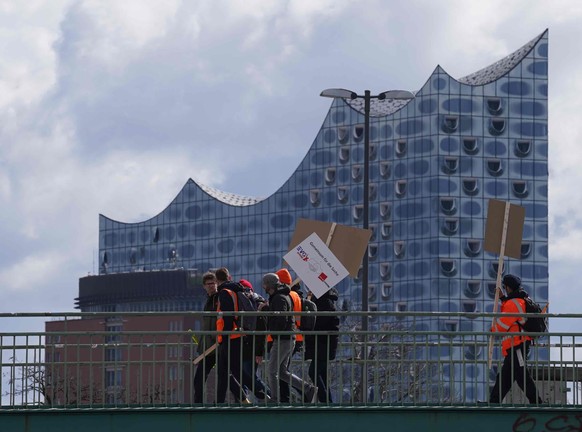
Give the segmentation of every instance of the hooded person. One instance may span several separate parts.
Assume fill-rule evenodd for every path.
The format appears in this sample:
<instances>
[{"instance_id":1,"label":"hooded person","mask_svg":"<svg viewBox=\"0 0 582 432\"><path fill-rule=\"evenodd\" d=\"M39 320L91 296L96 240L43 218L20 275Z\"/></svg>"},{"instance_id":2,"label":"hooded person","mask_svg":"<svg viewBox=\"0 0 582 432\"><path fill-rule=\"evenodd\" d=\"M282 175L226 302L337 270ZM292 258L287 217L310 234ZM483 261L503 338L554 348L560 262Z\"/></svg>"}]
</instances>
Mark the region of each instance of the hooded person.
<instances>
[{"instance_id":1,"label":"hooded person","mask_svg":"<svg viewBox=\"0 0 582 432\"><path fill-rule=\"evenodd\" d=\"M517 314L526 314L525 298L529 296L522 287L520 278L514 275L508 274L503 277L502 284L507 294L500 296L501 305L500 312L504 315L495 319L491 329L492 332L505 333L515 333L517 334L503 337L501 346L504 359L502 367L497 375L495 384L490 395L490 403L501 403L511 387L515 380L532 404L544 402L538 395L536 386L527 369L526 362L532 338L528 336L519 334L523 331L522 327L525 322L526 318Z\"/></svg>"},{"instance_id":2,"label":"hooded person","mask_svg":"<svg viewBox=\"0 0 582 432\"><path fill-rule=\"evenodd\" d=\"M269 357L268 368L268 379L272 400L277 403L281 402L279 390L279 379L284 381L295 388L300 389L304 398L313 402L317 400L317 387L306 382L289 371L288 367L295 343L295 324L293 316L285 314L274 314L269 316L267 323L268 330L272 332L273 344ZM294 310L289 294L291 289L286 285L281 283L277 274L269 273L263 276L262 284L265 291L269 296L269 311L274 312L290 312Z\"/></svg>"}]
</instances>

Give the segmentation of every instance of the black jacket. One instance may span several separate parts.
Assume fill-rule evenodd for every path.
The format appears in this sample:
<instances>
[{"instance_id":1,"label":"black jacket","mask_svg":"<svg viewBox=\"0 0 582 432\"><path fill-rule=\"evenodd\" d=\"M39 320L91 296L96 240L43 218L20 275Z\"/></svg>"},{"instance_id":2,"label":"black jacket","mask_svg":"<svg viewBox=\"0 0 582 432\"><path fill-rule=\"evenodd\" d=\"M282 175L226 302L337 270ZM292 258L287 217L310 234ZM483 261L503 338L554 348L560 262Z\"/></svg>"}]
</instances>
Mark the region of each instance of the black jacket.
<instances>
[{"instance_id":1,"label":"black jacket","mask_svg":"<svg viewBox=\"0 0 582 432\"><path fill-rule=\"evenodd\" d=\"M243 337L243 360L254 360L254 356L264 356L266 339L266 334L253 336L249 335ZM263 297L253 291L252 292L252 297L257 306L258 311L268 310L268 305ZM263 332L267 330L266 316L258 315L256 323L256 332L262 331Z\"/></svg>"},{"instance_id":2,"label":"black jacket","mask_svg":"<svg viewBox=\"0 0 582 432\"><path fill-rule=\"evenodd\" d=\"M206 334L197 336L198 342L198 351L200 355L209 347L216 342L216 335ZM216 316L203 316L202 321L202 330L205 332L216 331ZM208 297L204 307L204 312L216 312L218 303L218 293L208 296Z\"/></svg>"},{"instance_id":3,"label":"black jacket","mask_svg":"<svg viewBox=\"0 0 582 432\"><path fill-rule=\"evenodd\" d=\"M319 335L306 335L305 340L305 359L315 359L316 355L318 359L326 359L326 354L328 359L335 359L337 350L340 320L338 316L330 315L325 316L318 316L315 323L314 331L321 332ZM334 288L332 288L319 298L312 296L312 301L316 304L318 312L332 312L337 310L336 303L339 297L338 291Z\"/></svg>"},{"instance_id":4,"label":"black jacket","mask_svg":"<svg viewBox=\"0 0 582 432\"><path fill-rule=\"evenodd\" d=\"M277 289L269 298L269 311L289 312L293 311L292 302L289 296L290 290L288 286L282 284L277 287ZM292 315L285 316L272 315L268 317L267 325L268 331L287 331L291 332L295 331L295 323ZM295 336L289 335L281 335L281 339L288 339Z\"/></svg>"}]
</instances>

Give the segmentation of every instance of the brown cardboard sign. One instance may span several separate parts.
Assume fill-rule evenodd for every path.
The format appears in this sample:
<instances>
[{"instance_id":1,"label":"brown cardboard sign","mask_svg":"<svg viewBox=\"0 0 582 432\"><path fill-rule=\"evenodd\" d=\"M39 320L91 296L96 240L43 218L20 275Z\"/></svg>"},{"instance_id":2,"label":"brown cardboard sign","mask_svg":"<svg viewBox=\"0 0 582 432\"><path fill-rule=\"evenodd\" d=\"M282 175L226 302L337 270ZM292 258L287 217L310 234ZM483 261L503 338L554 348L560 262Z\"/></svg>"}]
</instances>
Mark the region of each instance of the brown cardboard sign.
<instances>
[{"instance_id":1,"label":"brown cardboard sign","mask_svg":"<svg viewBox=\"0 0 582 432\"><path fill-rule=\"evenodd\" d=\"M337 224L334 231L328 246L333 254L343 265L349 272L350 276L356 277L369 241L372 234L371 230L358 228ZM299 219L289 245L288 250L293 249L314 232L326 243L333 223L306 219Z\"/></svg>"},{"instance_id":2,"label":"brown cardboard sign","mask_svg":"<svg viewBox=\"0 0 582 432\"><path fill-rule=\"evenodd\" d=\"M503 231L506 201L491 199L489 202L485 234L484 249L488 252L500 255ZM507 227L505 249L503 255L518 259L521 259L521 250L523 231L525 216L525 208L521 206L510 203L509 216Z\"/></svg>"}]
</instances>

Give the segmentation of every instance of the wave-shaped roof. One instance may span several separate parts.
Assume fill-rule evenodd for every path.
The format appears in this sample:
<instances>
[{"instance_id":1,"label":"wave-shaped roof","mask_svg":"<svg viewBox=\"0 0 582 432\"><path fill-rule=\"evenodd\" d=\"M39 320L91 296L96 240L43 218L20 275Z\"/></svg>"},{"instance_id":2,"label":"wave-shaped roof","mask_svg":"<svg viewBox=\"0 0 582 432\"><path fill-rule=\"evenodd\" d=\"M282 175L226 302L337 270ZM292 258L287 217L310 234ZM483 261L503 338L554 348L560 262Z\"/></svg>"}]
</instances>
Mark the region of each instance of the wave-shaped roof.
<instances>
[{"instance_id":1,"label":"wave-shaped roof","mask_svg":"<svg viewBox=\"0 0 582 432\"><path fill-rule=\"evenodd\" d=\"M500 78L511 70L521 61L522 61L535 45L543 36L544 32L514 52L500 60L478 71L457 80L462 83L475 86L488 84ZM376 117L389 115L396 112L409 102L409 100L402 100L386 99L384 100L372 99L370 105L370 115ZM360 112L364 113L364 98L358 98L346 101L352 108Z\"/></svg>"},{"instance_id":2,"label":"wave-shaped roof","mask_svg":"<svg viewBox=\"0 0 582 432\"><path fill-rule=\"evenodd\" d=\"M202 190L214 198L224 203L234 206L247 206L256 204L264 200L266 198L258 197L252 197L234 194L234 193L225 192L215 188L196 182L195 182Z\"/></svg>"},{"instance_id":3,"label":"wave-shaped roof","mask_svg":"<svg viewBox=\"0 0 582 432\"><path fill-rule=\"evenodd\" d=\"M511 54L500 60L478 71L459 79L460 82L471 85L484 85L498 79L507 73L512 69L532 50L535 45L543 36L545 32L544 32Z\"/></svg>"},{"instance_id":4,"label":"wave-shaped roof","mask_svg":"<svg viewBox=\"0 0 582 432\"><path fill-rule=\"evenodd\" d=\"M411 100L401 99L387 99L381 100L375 99L371 99L370 104L370 115L375 117L386 116L391 114L399 110ZM347 103L354 109L363 113L364 111L364 98L357 98L352 100L346 100Z\"/></svg>"}]
</instances>

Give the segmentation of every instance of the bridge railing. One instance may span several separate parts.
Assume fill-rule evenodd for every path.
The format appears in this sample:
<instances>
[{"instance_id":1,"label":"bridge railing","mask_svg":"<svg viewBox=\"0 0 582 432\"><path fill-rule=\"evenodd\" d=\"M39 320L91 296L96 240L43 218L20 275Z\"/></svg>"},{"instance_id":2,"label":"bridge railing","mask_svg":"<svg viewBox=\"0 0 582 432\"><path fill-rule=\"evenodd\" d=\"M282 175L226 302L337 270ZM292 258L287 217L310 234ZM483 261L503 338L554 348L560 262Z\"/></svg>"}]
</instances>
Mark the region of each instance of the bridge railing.
<instances>
[{"instance_id":1,"label":"bridge railing","mask_svg":"<svg viewBox=\"0 0 582 432\"><path fill-rule=\"evenodd\" d=\"M503 363L499 337L495 335L492 368L487 367L491 320L501 314L409 312L368 312L369 331L361 331L362 314L358 312L317 313L318 318L332 315L340 318L340 329L337 333L319 331L303 332L303 347L293 355L289 368L305 385L297 385L276 397L270 393L268 371L269 358L267 336L272 336L275 344L297 334L265 331L224 332L223 337L232 340L202 359L196 366L193 362L212 343L207 338L216 338L216 331L199 331L203 318L215 320L218 314L203 312L126 313L28 313L0 314L1 402L2 409L79 408L186 407L204 408L215 406L220 392L217 374L232 368L243 386L242 393L229 378L224 405L236 407L327 407L464 406L489 405L489 394ZM577 330L536 334L526 362L544 406L576 407L582 405L582 333L579 329L582 314L548 314L552 326ZM540 406L539 402L529 403L515 382L511 391L500 406ZM196 373L203 377L205 368L208 373L203 386L197 385ZM253 314L237 314L240 324ZM311 387L315 382L321 391L314 397ZM510 381L520 379L511 370ZM329 346L334 347L337 340L337 347L329 357Z\"/></svg>"}]
</instances>

